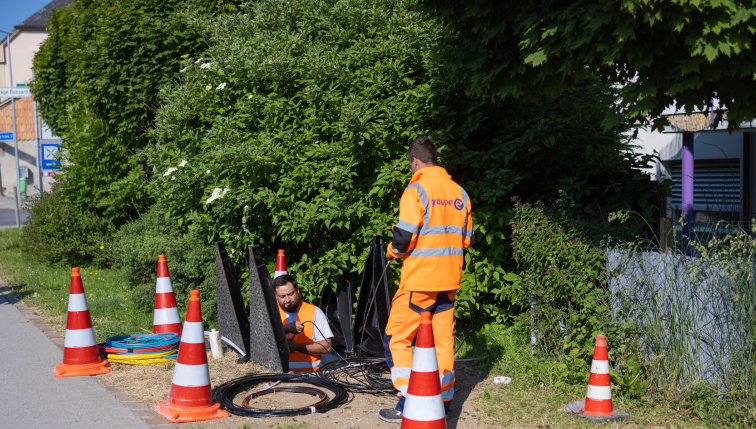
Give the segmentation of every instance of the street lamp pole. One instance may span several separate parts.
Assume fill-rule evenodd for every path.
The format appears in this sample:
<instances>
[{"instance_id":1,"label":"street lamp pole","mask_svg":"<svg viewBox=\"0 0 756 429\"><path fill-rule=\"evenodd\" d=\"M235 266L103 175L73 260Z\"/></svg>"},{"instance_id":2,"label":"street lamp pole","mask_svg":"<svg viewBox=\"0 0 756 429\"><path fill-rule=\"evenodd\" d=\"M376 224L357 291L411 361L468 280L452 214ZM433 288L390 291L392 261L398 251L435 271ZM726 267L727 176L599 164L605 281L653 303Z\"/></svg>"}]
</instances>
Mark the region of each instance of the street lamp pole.
<instances>
[{"instance_id":1,"label":"street lamp pole","mask_svg":"<svg viewBox=\"0 0 756 429\"><path fill-rule=\"evenodd\" d=\"M37 183L38 195L41 199L43 193L42 184L42 177L41 160L42 154L40 148L40 138L41 130L36 99L33 98L34 126L36 143L35 144L35 149L36 153L35 157L36 163L36 173L35 180ZM32 67L32 79L34 79L34 71Z\"/></svg>"},{"instance_id":2,"label":"street lamp pole","mask_svg":"<svg viewBox=\"0 0 756 429\"><path fill-rule=\"evenodd\" d=\"M15 152L15 162L17 182L16 193L15 198L21 202L20 185L19 151L18 144L16 125L15 102L15 98L11 96L12 115L14 148ZM13 87L12 65L11 58L11 51L10 47L11 39L11 33L1 30L0 33L4 33L7 34L8 63L10 83L10 87Z\"/></svg>"}]
</instances>

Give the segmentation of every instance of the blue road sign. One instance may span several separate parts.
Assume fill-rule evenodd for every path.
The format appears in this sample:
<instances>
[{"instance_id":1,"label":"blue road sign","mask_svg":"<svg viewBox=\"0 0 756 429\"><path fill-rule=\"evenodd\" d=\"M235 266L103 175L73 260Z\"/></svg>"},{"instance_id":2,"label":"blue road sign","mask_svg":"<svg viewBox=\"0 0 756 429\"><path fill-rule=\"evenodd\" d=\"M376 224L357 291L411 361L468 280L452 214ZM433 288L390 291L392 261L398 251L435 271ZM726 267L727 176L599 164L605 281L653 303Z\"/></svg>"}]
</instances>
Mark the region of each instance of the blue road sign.
<instances>
[{"instance_id":1,"label":"blue road sign","mask_svg":"<svg viewBox=\"0 0 756 429\"><path fill-rule=\"evenodd\" d=\"M60 169L60 161L56 161L57 154L60 149L60 144L41 144L42 158L42 169L51 170Z\"/></svg>"},{"instance_id":2,"label":"blue road sign","mask_svg":"<svg viewBox=\"0 0 756 429\"><path fill-rule=\"evenodd\" d=\"M6 132L4 133L0 133L0 141L14 140L13 139L13 133L11 132Z\"/></svg>"}]
</instances>

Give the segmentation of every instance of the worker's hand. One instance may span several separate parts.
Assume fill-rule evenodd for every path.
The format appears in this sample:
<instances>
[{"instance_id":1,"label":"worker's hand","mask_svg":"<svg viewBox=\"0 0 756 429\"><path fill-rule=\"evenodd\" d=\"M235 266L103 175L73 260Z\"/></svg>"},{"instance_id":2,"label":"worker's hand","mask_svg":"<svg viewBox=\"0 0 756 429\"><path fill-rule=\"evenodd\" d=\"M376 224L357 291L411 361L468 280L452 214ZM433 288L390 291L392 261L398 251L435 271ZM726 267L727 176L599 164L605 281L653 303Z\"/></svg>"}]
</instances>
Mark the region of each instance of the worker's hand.
<instances>
[{"instance_id":1,"label":"worker's hand","mask_svg":"<svg viewBox=\"0 0 756 429\"><path fill-rule=\"evenodd\" d=\"M292 352L301 352L301 350L299 350L300 344L296 342L291 339L289 339L288 342L289 351Z\"/></svg>"},{"instance_id":2,"label":"worker's hand","mask_svg":"<svg viewBox=\"0 0 756 429\"><path fill-rule=\"evenodd\" d=\"M302 332L304 329L304 323L299 321L294 321L290 323L285 325L284 326L284 331L288 333L294 334L298 334Z\"/></svg>"}]
</instances>

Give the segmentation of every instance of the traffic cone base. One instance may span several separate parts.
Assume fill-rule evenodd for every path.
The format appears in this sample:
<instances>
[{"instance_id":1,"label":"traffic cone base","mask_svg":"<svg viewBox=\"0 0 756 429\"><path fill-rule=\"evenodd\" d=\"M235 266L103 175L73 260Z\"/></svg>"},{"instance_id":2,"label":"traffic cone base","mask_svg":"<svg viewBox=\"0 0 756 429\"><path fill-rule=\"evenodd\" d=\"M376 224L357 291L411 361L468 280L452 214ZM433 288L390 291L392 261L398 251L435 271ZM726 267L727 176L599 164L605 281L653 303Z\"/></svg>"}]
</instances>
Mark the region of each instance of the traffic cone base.
<instances>
[{"instance_id":1,"label":"traffic cone base","mask_svg":"<svg viewBox=\"0 0 756 429\"><path fill-rule=\"evenodd\" d=\"M77 365L70 365L62 363L55 366L54 371L55 377L68 377L104 374L112 372L112 368L107 360L100 361L102 362Z\"/></svg>"},{"instance_id":2,"label":"traffic cone base","mask_svg":"<svg viewBox=\"0 0 756 429\"><path fill-rule=\"evenodd\" d=\"M220 409L220 404L216 403L203 407L188 407L178 406L170 403L170 399L150 406L155 412L171 422L177 423L218 419L230 416L228 412Z\"/></svg>"}]
</instances>

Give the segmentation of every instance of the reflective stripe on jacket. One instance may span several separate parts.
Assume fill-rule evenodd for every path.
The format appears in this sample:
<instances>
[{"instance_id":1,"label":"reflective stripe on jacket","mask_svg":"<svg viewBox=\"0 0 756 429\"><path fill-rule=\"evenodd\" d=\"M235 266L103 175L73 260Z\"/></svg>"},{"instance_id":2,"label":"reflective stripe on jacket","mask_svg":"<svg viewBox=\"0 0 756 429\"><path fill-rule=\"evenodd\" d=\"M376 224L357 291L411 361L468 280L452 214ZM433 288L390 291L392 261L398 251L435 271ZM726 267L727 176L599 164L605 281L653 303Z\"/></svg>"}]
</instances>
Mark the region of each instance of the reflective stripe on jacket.
<instances>
[{"instance_id":1,"label":"reflective stripe on jacket","mask_svg":"<svg viewBox=\"0 0 756 429\"><path fill-rule=\"evenodd\" d=\"M451 291L459 288L463 263L463 249L469 247L473 236L470 200L465 190L453 181L444 168L435 166L420 169L413 176L401 198L399 212L399 222L393 226L393 241L388 245L387 254L388 258L404 258L401 273L401 288L410 291Z\"/></svg>"},{"instance_id":2,"label":"reflective stripe on jacket","mask_svg":"<svg viewBox=\"0 0 756 429\"><path fill-rule=\"evenodd\" d=\"M301 344L310 344L314 343L313 338L315 311L317 307L302 301L295 320L301 322L309 321L314 323L306 323L302 332L293 336L294 341ZM318 370L321 362L321 354L314 355L298 352L290 352L289 357L289 370L295 372L314 371ZM279 312L283 325L287 324L286 314L279 305Z\"/></svg>"}]
</instances>

